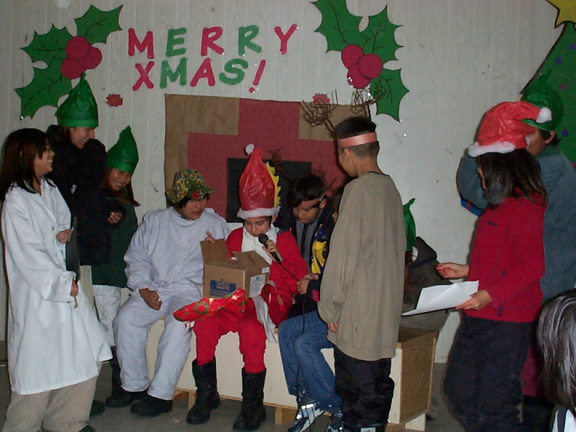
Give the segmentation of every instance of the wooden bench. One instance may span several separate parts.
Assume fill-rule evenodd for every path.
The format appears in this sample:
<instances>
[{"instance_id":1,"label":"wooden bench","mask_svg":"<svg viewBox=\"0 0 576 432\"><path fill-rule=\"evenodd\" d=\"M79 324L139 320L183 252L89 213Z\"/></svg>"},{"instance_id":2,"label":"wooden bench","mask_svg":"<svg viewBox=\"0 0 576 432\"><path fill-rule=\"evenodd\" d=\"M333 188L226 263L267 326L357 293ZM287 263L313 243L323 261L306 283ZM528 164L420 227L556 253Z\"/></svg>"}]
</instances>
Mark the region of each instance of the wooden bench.
<instances>
[{"instance_id":1,"label":"wooden bench","mask_svg":"<svg viewBox=\"0 0 576 432\"><path fill-rule=\"evenodd\" d=\"M425 431L425 416L430 400L435 346L438 334L436 331L417 329L401 328L395 357L392 361L391 376L396 385L389 420L390 424L386 431L407 430ZM267 372L264 393L264 404L275 408L275 424L282 424L293 421L296 411L296 398L288 393L278 344L267 342L265 357ZM216 351L218 390L221 397L227 399L241 400L242 383L241 379L242 359L238 346L238 334L230 333L221 338ZM190 368L196 352L195 338L192 337L190 353L177 385L176 397L186 396L189 400L189 408L194 402L196 385ZM159 339L164 327L164 320L159 320L152 327L149 333L146 353L151 378L153 376ZM322 351L329 364L333 366L333 350L329 349Z\"/></svg>"}]
</instances>

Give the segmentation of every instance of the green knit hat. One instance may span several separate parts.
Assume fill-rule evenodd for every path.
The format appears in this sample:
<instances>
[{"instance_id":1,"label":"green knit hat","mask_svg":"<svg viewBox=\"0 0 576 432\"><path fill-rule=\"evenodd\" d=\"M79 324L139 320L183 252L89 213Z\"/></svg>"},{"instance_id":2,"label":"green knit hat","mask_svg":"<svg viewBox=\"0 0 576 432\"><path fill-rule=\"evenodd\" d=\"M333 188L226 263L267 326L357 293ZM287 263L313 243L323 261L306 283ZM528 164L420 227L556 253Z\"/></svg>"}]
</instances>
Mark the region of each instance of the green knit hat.
<instances>
[{"instance_id":1,"label":"green knit hat","mask_svg":"<svg viewBox=\"0 0 576 432\"><path fill-rule=\"evenodd\" d=\"M546 108L550 109L552 117L550 121L539 123L529 119L524 120L524 122L537 128L549 131L555 131L562 119L563 113L563 105L559 94L548 84L547 79L548 77L544 75L540 75L536 80L527 87L522 96L522 101L526 101L539 108Z\"/></svg>"},{"instance_id":2,"label":"green knit hat","mask_svg":"<svg viewBox=\"0 0 576 432\"><path fill-rule=\"evenodd\" d=\"M167 191L166 196L173 205L181 201L185 198L199 199L205 197L209 194L213 193L214 191L206 185L204 178L199 171L186 168L177 172L174 179L172 188Z\"/></svg>"},{"instance_id":3,"label":"green knit hat","mask_svg":"<svg viewBox=\"0 0 576 432\"><path fill-rule=\"evenodd\" d=\"M56 112L59 126L72 127L77 127L94 128L98 126L98 108L94 96L90 87L83 74L78 83L70 92L68 97L60 106Z\"/></svg>"},{"instance_id":4,"label":"green knit hat","mask_svg":"<svg viewBox=\"0 0 576 432\"><path fill-rule=\"evenodd\" d=\"M131 127L129 125L121 132L117 143L108 151L107 156L106 165L128 173L132 175L134 172L139 159L138 151L135 139L131 131Z\"/></svg>"}]
</instances>

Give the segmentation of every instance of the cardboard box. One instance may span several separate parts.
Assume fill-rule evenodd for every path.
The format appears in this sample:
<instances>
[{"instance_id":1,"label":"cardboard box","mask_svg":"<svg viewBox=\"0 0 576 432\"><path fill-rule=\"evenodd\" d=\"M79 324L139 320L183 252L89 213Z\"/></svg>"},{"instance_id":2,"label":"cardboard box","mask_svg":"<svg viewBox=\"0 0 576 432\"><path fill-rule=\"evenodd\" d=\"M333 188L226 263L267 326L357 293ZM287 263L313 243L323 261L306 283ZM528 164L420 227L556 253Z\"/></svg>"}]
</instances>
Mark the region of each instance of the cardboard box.
<instances>
[{"instance_id":1,"label":"cardboard box","mask_svg":"<svg viewBox=\"0 0 576 432\"><path fill-rule=\"evenodd\" d=\"M269 279L270 264L254 251L234 253L235 257L231 258L224 240L217 240L213 243L205 241L201 242L201 247L204 263L203 297L219 298L227 296L242 287L246 292L246 298L257 296Z\"/></svg>"}]
</instances>

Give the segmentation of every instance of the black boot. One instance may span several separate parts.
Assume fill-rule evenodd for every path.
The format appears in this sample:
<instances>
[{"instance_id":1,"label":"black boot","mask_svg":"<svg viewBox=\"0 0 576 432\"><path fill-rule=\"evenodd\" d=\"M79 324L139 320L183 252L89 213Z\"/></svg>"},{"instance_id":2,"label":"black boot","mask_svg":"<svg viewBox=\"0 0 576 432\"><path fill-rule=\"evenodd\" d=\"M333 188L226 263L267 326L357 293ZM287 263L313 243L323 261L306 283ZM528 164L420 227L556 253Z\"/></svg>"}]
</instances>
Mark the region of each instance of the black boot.
<instances>
[{"instance_id":1,"label":"black boot","mask_svg":"<svg viewBox=\"0 0 576 432\"><path fill-rule=\"evenodd\" d=\"M266 370L255 374L247 373L243 368L242 373L242 385L243 389L242 394L243 399L240 413L233 425L233 429L239 431L253 431L259 428L260 424L266 419L266 412L263 403L263 392Z\"/></svg>"},{"instance_id":2,"label":"black boot","mask_svg":"<svg viewBox=\"0 0 576 432\"><path fill-rule=\"evenodd\" d=\"M217 382L216 363L214 358L212 361L204 365L199 366L195 359L192 364L192 370L197 389L196 394L196 400L193 406L187 413L186 422L190 424L202 424L207 422L210 418L211 410L219 407L221 403L219 395L217 391Z\"/></svg>"}]
</instances>

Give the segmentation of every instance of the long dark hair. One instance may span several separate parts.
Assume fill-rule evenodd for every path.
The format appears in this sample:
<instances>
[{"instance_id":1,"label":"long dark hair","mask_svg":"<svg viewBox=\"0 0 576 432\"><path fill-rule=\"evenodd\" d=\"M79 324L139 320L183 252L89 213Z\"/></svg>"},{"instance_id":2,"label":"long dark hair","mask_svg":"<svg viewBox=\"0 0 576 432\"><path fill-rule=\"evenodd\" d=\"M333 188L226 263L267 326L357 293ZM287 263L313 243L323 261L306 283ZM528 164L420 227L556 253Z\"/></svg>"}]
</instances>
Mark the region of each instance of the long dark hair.
<instances>
[{"instance_id":1,"label":"long dark hair","mask_svg":"<svg viewBox=\"0 0 576 432\"><path fill-rule=\"evenodd\" d=\"M539 319L537 331L538 343L542 353L544 361L542 375L544 385L546 393L551 400L569 408L572 414L576 417L575 403L576 387L576 290L572 289L553 298L544 305Z\"/></svg>"},{"instance_id":2,"label":"long dark hair","mask_svg":"<svg viewBox=\"0 0 576 432\"><path fill-rule=\"evenodd\" d=\"M0 170L0 200L4 201L7 193L12 184L15 183L23 189L31 193L36 193L33 186L35 181L40 181L36 176L34 169L34 162L37 157L41 157L44 152L49 149L46 134L41 130L29 128L23 128L9 134L4 143L2 151L2 160Z\"/></svg>"},{"instance_id":3,"label":"long dark hair","mask_svg":"<svg viewBox=\"0 0 576 432\"><path fill-rule=\"evenodd\" d=\"M477 157L477 162L482 171L485 183L486 189L484 194L489 203L490 207L495 207L502 203L507 197L521 198L525 198L534 202L537 199L544 203L546 202L546 190L542 182L540 175L540 166L534 157L525 149L519 149L511 152L503 154L497 153L487 153Z\"/></svg>"}]
</instances>

